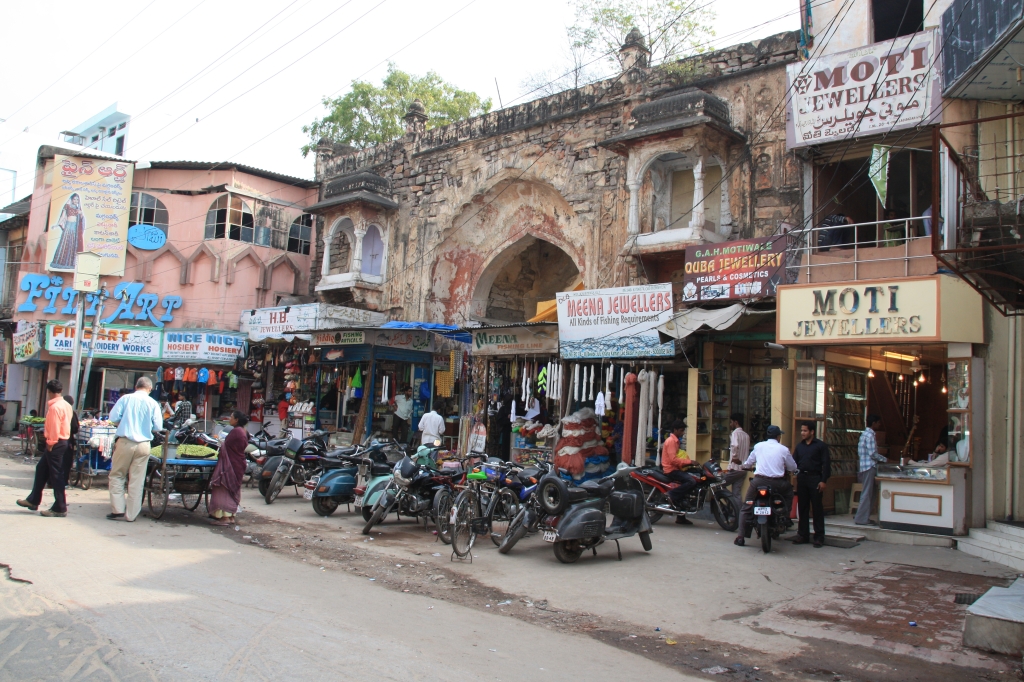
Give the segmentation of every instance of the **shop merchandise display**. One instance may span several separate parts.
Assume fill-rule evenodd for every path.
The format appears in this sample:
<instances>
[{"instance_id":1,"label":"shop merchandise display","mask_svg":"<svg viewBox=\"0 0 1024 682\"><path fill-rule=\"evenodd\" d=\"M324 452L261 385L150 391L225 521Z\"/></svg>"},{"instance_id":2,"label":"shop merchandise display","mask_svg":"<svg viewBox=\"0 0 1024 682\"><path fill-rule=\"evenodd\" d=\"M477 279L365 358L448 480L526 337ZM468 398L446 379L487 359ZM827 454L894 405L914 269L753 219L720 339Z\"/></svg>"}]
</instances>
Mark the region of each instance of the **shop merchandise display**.
<instances>
[{"instance_id":1,"label":"shop merchandise display","mask_svg":"<svg viewBox=\"0 0 1024 682\"><path fill-rule=\"evenodd\" d=\"M568 470L574 481L579 482L604 477L611 468L608 450L603 443L600 422L593 410L589 408L584 408L561 420L561 436L554 447L554 467Z\"/></svg>"}]
</instances>

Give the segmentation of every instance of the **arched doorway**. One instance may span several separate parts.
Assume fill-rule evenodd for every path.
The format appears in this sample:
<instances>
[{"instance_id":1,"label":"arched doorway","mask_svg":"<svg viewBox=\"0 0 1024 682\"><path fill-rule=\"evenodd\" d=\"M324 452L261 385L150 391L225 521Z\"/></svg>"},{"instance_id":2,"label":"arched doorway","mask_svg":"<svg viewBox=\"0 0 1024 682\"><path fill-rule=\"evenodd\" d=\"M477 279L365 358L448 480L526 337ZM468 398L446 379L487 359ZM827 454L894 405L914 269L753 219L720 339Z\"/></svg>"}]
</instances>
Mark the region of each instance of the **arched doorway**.
<instances>
[{"instance_id":1,"label":"arched doorway","mask_svg":"<svg viewBox=\"0 0 1024 682\"><path fill-rule=\"evenodd\" d=\"M572 257L556 245L532 236L525 236L502 252L487 266L476 284L471 305L471 318L492 323L516 323L525 322L536 314L538 302L552 300L557 292L569 290L580 273Z\"/></svg>"}]
</instances>

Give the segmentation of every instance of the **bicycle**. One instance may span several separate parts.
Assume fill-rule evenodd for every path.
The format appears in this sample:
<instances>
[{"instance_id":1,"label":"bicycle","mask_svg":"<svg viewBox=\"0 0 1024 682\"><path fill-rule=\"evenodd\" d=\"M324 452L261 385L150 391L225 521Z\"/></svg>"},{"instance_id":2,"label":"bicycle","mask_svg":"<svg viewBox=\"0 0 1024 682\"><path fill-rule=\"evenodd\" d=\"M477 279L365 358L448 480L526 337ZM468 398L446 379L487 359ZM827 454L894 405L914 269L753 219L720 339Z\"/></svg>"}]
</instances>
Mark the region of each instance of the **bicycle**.
<instances>
[{"instance_id":1,"label":"bicycle","mask_svg":"<svg viewBox=\"0 0 1024 682\"><path fill-rule=\"evenodd\" d=\"M488 534L495 545L500 546L510 523L519 510L519 498L511 487L515 481L514 465L507 463L485 463L477 466L466 475L466 487L457 497L451 511L452 540L453 552L462 559L471 552L477 535Z\"/></svg>"}]
</instances>

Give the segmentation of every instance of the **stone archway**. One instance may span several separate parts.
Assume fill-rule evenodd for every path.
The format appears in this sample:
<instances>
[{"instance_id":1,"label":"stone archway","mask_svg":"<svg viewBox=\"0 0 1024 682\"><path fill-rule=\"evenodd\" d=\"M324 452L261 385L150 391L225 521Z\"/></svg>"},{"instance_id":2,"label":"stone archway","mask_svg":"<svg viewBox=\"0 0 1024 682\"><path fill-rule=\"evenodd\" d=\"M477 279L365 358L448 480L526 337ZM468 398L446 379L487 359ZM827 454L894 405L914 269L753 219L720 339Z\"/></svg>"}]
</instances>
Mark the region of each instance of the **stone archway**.
<instances>
[{"instance_id":1,"label":"stone archway","mask_svg":"<svg viewBox=\"0 0 1024 682\"><path fill-rule=\"evenodd\" d=\"M494 323L508 322L512 323L525 322L536 314L537 302L552 300L557 292L568 290L579 275L579 269L570 255L554 244L529 235L522 238L498 254L484 270L477 282L470 305L470 316L474 319Z\"/></svg>"}]
</instances>

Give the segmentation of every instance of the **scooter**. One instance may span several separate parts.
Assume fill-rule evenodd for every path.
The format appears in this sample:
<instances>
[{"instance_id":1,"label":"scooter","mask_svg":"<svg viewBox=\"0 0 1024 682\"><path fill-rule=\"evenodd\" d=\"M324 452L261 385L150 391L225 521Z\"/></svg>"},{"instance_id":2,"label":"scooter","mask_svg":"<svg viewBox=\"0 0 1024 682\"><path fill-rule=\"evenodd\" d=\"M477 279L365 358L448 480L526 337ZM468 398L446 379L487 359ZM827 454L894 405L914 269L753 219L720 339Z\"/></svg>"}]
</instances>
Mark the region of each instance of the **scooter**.
<instances>
[{"instance_id":1,"label":"scooter","mask_svg":"<svg viewBox=\"0 0 1024 682\"><path fill-rule=\"evenodd\" d=\"M280 458L280 463L271 478L264 499L267 504L272 504L285 485L304 486L307 481L322 474L323 470L321 459L326 453L327 432L315 431L309 439L301 440L294 438L290 439L286 447L285 455Z\"/></svg>"},{"instance_id":2,"label":"scooter","mask_svg":"<svg viewBox=\"0 0 1024 682\"><path fill-rule=\"evenodd\" d=\"M258 488L260 495L265 497L269 488L270 482L274 474L280 466L281 460L285 454L290 437L280 438L269 440L264 448L265 454L263 457L262 467L258 475Z\"/></svg>"},{"instance_id":3,"label":"scooter","mask_svg":"<svg viewBox=\"0 0 1024 682\"><path fill-rule=\"evenodd\" d=\"M739 518L739 509L734 498L726 490L721 468L717 461L710 460L700 465L694 464L684 471L694 477L696 484L679 506L672 499L669 492L681 485L665 476L649 459L648 465L634 470L631 476L639 482L644 493L651 524L657 523L664 515L683 516L701 511L706 503L710 503L713 514L717 522L724 530L732 532L738 528Z\"/></svg>"},{"instance_id":4,"label":"scooter","mask_svg":"<svg viewBox=\"0 0 1024 682\"><path fill-rule=\"evenodd\" d=\"M540 482L538 496L541 506L548 515L559 517L549 522L550 529L544 532L544 540L553 544L554 556L562 563L575 563L589 548L596 556L596 547L607 541L615 541L620 561L622 557L619 540L638 534L645 551L651 551L653 546L650 537L652 527L645 508L644 495L639 483L631 475L635 468L620 464L616 472L597 481L589 481L572 490L562 479L549 475ZM611 525L605 526L605 507L606 503L613 517Z\"/></svg>"},{"instance_id":5,"label":"scooter","mask_svg":"<svg viewBox=\"0 0 1024 682\"><path fill-rule=\"evenodd\" d=\"M359 483L354 491L355 497L354 506L361 514L365 522L370 520L374 505L393 478L393 467L407 455L403 446L392 440L377 440L371 437L368 450L378 446L384 456L383 461L377 457L369 457L374 461L370 464L364 464L360 466Z\"/></svg>"},{"instance_id":6,"label":"scooter","mask_svg":"<svg viewBox=\"0 0 1024 682\"><path fill-rule=\"evenodd\" d=\"M783 496L769 487L770 486L758 486L753 505L753 514L756 521L754 528L761 541L762 551L766 554L771 552L772 540L777 539L790 527L791 523Z\"/></svg>"}]
</instances>

